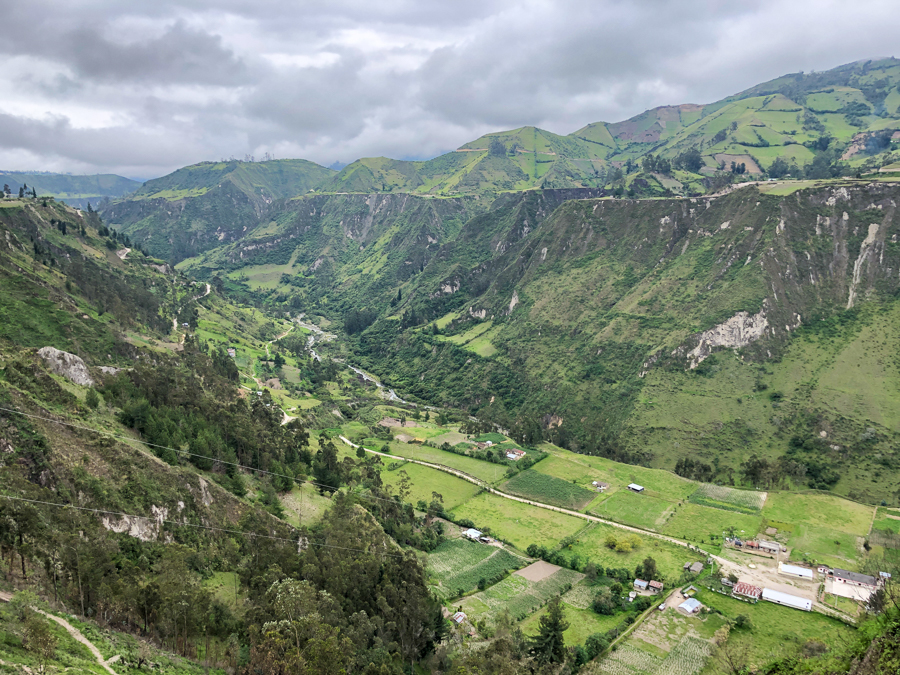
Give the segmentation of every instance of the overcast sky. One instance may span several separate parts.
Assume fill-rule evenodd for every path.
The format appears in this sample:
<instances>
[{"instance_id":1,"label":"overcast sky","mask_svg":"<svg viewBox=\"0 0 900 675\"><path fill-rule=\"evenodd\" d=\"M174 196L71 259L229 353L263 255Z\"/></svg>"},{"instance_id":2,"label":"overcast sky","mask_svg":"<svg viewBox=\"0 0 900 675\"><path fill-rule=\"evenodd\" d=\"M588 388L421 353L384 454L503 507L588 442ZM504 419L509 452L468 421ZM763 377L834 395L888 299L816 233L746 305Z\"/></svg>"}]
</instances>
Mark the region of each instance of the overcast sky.
<instances>
[{"instance_id":1,"label":"overcast sky","mask_svg":"<svg viewBox=\"0 0 900 675\"><path fill-rule=\"evenodd\" d=\"M658 105L711 102L787 72L822 70L860 59L895 55L900 26L896 0L632 1L593 0L514 2L499 0L332 0L316 3L293 0L32 0L0 2L0 53L5 82L0 104L0 169L64 171L76 173L112 172L136 178L150 178L198 161L270 153L279 158L302 157L327 165L364 156L428 159L490 131L534 125L565 135L593 121L619 121Z\"/></svg>"}]
</instances>

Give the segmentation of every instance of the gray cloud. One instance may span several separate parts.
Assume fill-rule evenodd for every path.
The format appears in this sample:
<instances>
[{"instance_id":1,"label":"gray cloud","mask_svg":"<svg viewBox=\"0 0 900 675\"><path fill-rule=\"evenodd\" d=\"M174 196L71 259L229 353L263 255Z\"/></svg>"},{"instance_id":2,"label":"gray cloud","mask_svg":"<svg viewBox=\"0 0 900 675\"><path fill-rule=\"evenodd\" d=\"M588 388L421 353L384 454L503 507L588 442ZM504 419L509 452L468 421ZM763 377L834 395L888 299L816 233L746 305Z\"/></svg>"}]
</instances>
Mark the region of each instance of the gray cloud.
<instances>
[{"instance_id":1,"label":"gray cloud","mask_svg":"<svg viewBox=\"0 0 900 675\"><path fill-rule=\"evenodd\" d=\"M892 55L900 22L893 3L884 0L776 2L573 0L567 2L490 0L424 3L419 0L349 0L300 4L283 0L158 0L154 3L96 0L65 4L38 0L10 5L0 21L0 51L9 84L0 103L0 168L119 172L144 177L163 174L187 163L249 153L305 157L325 164L371 155L423 158L452 149L489 131L532 124L565 134L593 121L619 121L657 105L710 102L788 72L825 69L856 59Z\"/></svg>"}]
</instances>

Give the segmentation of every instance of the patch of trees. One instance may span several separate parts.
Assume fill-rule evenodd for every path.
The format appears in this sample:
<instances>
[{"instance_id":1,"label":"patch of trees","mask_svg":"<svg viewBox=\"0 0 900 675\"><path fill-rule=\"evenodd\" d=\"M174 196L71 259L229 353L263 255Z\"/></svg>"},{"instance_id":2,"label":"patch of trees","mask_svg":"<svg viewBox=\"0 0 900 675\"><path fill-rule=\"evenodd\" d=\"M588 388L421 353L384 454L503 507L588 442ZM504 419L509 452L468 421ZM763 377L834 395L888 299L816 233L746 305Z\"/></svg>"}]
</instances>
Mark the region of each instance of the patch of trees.
<instances>
[{"instance_id":1,"label":"patch of trees","mask_svg":"<svg viewBox=\"0 0 900 675\"><path fill-rule=\"evenodd\" d=\"M674 470L677 475L690 479L702 482L711 482L715 476L716 472L712 466L701 461L688 457L682 457L677 462Z\"/></svg>"},{"instance_id":2,"label":"patch of trees","mask_svg":"<svg viewBox=\"0 0 900 675\"><path fill-rule=\"evenodd\" d=\"M373 310L369 309L353 309L345 314L344 321L344 329L349 334L356 334L361 332L370 326L374 322L377 317L377 313ZM409 325L418 325L412 323Z\"/></svg>"},{"instance_id":3,"label":"patch of trees","mask_svg":"<svg viewBox=\"0 0 900 675\"><path fill-rule=\"evenodd\" d=\"M643 171L664 174L670 174L672 170L672 163L667 159L661 156L657 156L650 154L643 158L641 163Z\"/></svg>"},{"instance_id":4,"label":"patch of trees","mask_svg":"<svg viewBox=\"0 0 900 675\"><path fill-rule=\"evenodd\" d=\"M679 154L673 161L673 165L684 170L694 173L698 173L703 165L703 158L698 148L692 148Z\"/></svg>"}]
</instances>

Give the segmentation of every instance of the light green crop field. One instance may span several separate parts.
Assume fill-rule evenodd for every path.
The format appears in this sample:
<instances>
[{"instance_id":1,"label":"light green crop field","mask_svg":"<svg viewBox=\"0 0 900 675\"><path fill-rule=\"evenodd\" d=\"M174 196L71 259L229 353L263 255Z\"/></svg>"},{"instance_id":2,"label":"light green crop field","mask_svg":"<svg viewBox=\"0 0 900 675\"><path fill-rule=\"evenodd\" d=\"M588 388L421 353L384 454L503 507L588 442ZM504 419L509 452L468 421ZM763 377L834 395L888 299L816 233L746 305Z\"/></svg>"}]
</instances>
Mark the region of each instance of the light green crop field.
<instances>
[{"instance_id":1,"label":"light green crop field","mask_svg":"<svg viewBox=\"0 0 900 675\"><path fill-rule=\"evenodd\" d=\"M429 554L427 567L434 592L443 599L453 598L475 589L481 579L491 580L509 570L523 567L527 561L512 554L505 550L464 539L458 539L445 542Z\"/></svg>"},{"instance_id":2,"label":"light green crop field","mask_svg":"<svg viewBox=\"0 0 900 675\"><path fill-rule=\"evenodd\" d=\"M474 619L495 618L507 610L515 619L523 619L545 605L553 597L564 593L568 587L578 583L585 575L562 568L549 576L537 582L531 582L519 575L513 574L496 584L477 594L464 598L460 603L469 617Z\"/></svg>"},{"instance_id":3,"label":"light green crop field","mask_svg":"<svg viewBox=\"0 0 900 675\"><path fill-rule=\"evenodd\" d=\"M616 492L598 506L593 508L591 512L600 517L650 530L658 531L663 528L676 509L676 505L672 502L654 497L644 493L638 494L626 489Z\"/></svg>"},{"instance_id":4,"label":"light green crop field","mask_svg":"<svg viewBox=\"0 0 900 675\"><path fill-rule=\"evenodd\" d=\"M618 463L601 457L580 455L544 442L539 448L553 455L533 466L535 470L567 480L577 479L578 484L588 486L595 480L609 483L613 487L624 487L631 483L636 483L646 488L645 494L675 501L684 499L697 489L698 483L680 477L668 471Z\"/></svg>"},{"instance_id":5,"label":"light green crop field","mask_svg":"<svg viewBox=\"0 0 900 675\"><path fill-rule=\"evenodd\" d=\"M811 493L770 492L762 513L765 518L786 523L803 523L825 529L830 529L865 537L869 532L876 507L862 505L832 495Z\"/></svg>"},{"instance_id":6,"label":"light green crop field","mask_svg":"<svg viewBox=\"0 0 900 675\"><path fill-rule=\"evenodd\" d=\"M760 512L765 502L766 493L753 490L741 490L722 486L707 484L701 484L699 488L689 497L689 501L695 504L727 510L733 510L745 513L755 514Z\"/></svg>"},{"instance_id":7,"label":"light green crop field","mask_svg":"<svg viewBox=\"0 0 900 675\"><path fill-rule=\"evenodd\" d=\"M805 556L811 560L831 566L849 569L855 569L866 553L862 547L864 537L825 527L817 527L802 523L797 525L789 540L789 545L792 549L792 557L797 558Z\"/></svg>"},{"instance_id":8,"label":"light green crop field","mask_svg":"<svg viewBox=\"0 0 900 675\"><path fill-rule=\"evenodd\" d=\"M578 535L578 539L567 552L571 555L578 554L583 561L591 561L606 568L622 568L632 570L646 558L651 557L656 561L658 569L669 579L677 579L680 575L685 562L697 560L696 555L686 548L648 535L637 535L642 543L634 550L627 552L618 552L608 548L605 544L606 536L612 533L618 540L630 535L618 527L595 523Z\"/></svg>"},{"instance_id":9,"label":"light green crop field","mask_svg":"<svg viewBox=\"0 0 900 675\"><path fill-rule=\"evenodd\" d=\"M500 487L503 491L537 501L575 510L583 509L596 495L596 493L564 480L539 472L531 470L526 470L519 473Z\"/></svg>"},{"instance_id":10,"label":"light green crop field","mask_svg":"<svg viewBox=\"0 0 900 675\"><path fill-rule=\"evenodd\" d=\"M447 466L461 471L491 483L496 483L506 477L506 466L496 464L417 444L408 444L395 441L390 443L391 453L397 456Z\"/></svg>"},{"instance_id":11,"label":"light green crop field","mask_svg":"<svg viewBox=\"0 0 900 675\"><path fill-rule=\"evenodd\" d=\"M710 549L711 535L716 535L714 547L721 545L723 532L732 525L741 537L753 537L758 533L762 520L762 516L756 516L702 506L691 503L686 503L680 506L661 531L666 534L680 539L703 544L704 548Z\"/></svg>"},{"instance_id":12,"label":"light green crop field","mask_svg":"<svg viewBox=\"0 0 900 675\"><path fill-rule=\"evenodd\" d=\"M900 509L883 507L878 507L876 518L872 526L872 530L886 530L896 534L900 532Z\"/></svg>"},{"instance_id":13,"label":"light green crop field","mask_svg":"<svg viewBox=\"0 0 900 675\"><path fill-rule=\"evenodd\" d=\"M721 612L727 619L733 619L740 614L750 616L753 626L749 632L738 629L731 631L729 641L751 643L751 666L760 666L776 658L797 654L807 640L816 639L832 647L847 639L851 639L855 629L835 619L813 612L804 612L764 601L750 604L701 588L696 597L705 605Z\"/></svg>"},{"instance_id":14,"label":"light green crop field","mask_svg":"<svg viewBox=\"0 0 900 675\"><path fill-rule=\"evenodd\" d=\"M521 551L533 543L540 546L553 547L563 538L573 535L584 526L585 520L546 509L512 501L489 493L483 493L452 510L455 519L465 518L471 520L479 530L488 527L493 535L511 543Z\"/></svg>"},{"instance_id":15,"label":"light green crop field","mask_svg":"<svg viewBox=\"0 0 900 675\"><path fill-rule=\"evenodd\" d=\"M410 494L406 500L415 505L420 499L430 504L432 497L432 492L437 492L442 496L445 510L450 510L464 503L475 496L479 489L476 485L439 470L407 462L401 469L407 473L411 481ZM400 470L391 471L383 470L381 474L383 482L396 490L396 486L401 479ZM386 463L392 461L383 458Z\"/></svg>"}]
</instances>

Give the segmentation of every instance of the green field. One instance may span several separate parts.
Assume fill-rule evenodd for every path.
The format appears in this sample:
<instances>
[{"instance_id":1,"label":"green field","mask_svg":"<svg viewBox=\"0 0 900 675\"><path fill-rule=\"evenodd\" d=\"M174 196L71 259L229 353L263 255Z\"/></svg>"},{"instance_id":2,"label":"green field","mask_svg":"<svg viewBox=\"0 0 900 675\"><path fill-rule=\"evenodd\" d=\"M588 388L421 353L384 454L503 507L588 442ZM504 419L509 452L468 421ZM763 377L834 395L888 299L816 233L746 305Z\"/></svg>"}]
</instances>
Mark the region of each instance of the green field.
<instances>
[{"instance_id":1,"label":"green field","mask_svg":"<svg viewBox=\"0 0 900 675\"><path fill-rule=\"evenodd\" d=\"M750 490L740 490L723 486L707 484L701 484L699 488L689 497L689 501L695 504L722 509L754 514L760 512L765 502L766 493Z\"/></svg>"},{"instance_id":2,"label":"green field","mask_svg":"<svg viewBox=\"0 0 900 675\"><path fill-rule=\"evenodd\" d=\"M751 665L759 666L776 658L797 654L807 640L821 641L830 646L840 644L842 640L851 639L855 630L839 621L815 612L804 612L762 601L755 604L749 604L702 588L696 597L705 605L719 611L727 618L733 619L740 614L749 615L754 627L748 631L738 629L732 631L729 641L751 643Z\"/></svg>"},{"instance_id":3,"label":"green field","mask_svg":"<svg viewBox=\"0 0 900 675\"><path fill-rule=\"evenodd\" d=\"M320 495L316 487L308 483L304 483L294 486L290 492L279 496L285 512L285 520L295 526L311 526L319 521L331 503L328 497Z\"/></svg>"},{"instance_id":4,"label":"green field","mask_svg":"<svg viewBox=\"0 0 900 675\"><path fill-rule=\"evenodd\" d=\"M561 479L529 469L519 473L501 486L501 490L526 498L574 510L581 510L595 497L596 493Z\"/></svg>"},{"instance_id":5,"label":"green field","mask_svg":"<svg viewBox=\"0 0 900 675\"><path fill-rule=\"evenodd\" d=\"M571 555L578 554L583 561L591 561L606 568L622 568L632 570L647 557L652 557L656 561L658 569L670 580L679 578L685 562L696 560L696 554L690 552L687 548L658 539L649 535L638 535L642 542L639 547L629 552L617 552L606 547L605 540L608 534L621 538L630 534L617 527L597 523L589 526L587 530L579 533L577 542L571 546L568 552Z\"/></svg>"},{"instance_id":6,"label":"green field","mask_svg":"<svg viewBox=\"0 0 900 675\"><path fill-rule=\"evenodd\" d=\"M516 619L522 619L545 605L551 598L564 592L570 586L584 578L582 574L562 568L553 574L537 582L531 582L516 574L511 575L500 582L481 592L463 599L460 604L471 619L494 618L507 611Z\"/></svg>"},{"instance_id":7,"label":"green field","mask_svg":"<svg viewBox=\"0 0 900 675\"><path fill-rule=\"evenodd\" d=\"M686 503L679 507L673 516L666 524L662 532L676 538L702 544L707 548L712 540L711 535L715 535L715 542L721 546L723 533L729 527L734 527L738 535L747 538L756 536L762 522L762 517L727 511L720 509L703 506L691 503Z\"/></svg>"},{"instance_id":8,"label":"green field","mask_svg":"<svg viewBox=\"0 0 900 675\"><path fill-rule=\"evenodd\" d=\"M390 442L391 453L397 456L447 466L461 471L491 483L495 483L506 477L506 466L492 463L418 444L408 444L397 441ZM371 445L366 447L377 450L380 446Z\"/></svg>"},{"instance_id":9,"label":"green field","mask_svg":"<svg viewBox=\"0 0 900 675\"><path fill-rule=\"evenodd\" d=\"M827 529L833 529L860 536L866 536L869 532L875 508L863 505L831 495L812 493L803 494L786 492L774 492L769 495L762 513L765 518L786 523L802 523Z\"/></svg>"},{"instance_id":10,"label":"green field","mask_svg":"<svg viewBox=\"0 0 900 675\"><path fill-rule=\"evenodd\" d=\"M494 536L509 542L522 551L533 543L540 546L553 547L563 538L574 534L586 524L582 519L542 508L512 501L489 493L483 493L451 511L454 519L466 518L472 521L478 529L488 528Z\"/></svg>"},{"instance_id":11,"label":"green field","mask_svg":"<svg viewBox=\"0 0 900 675\"><path fill-rule=\"evenodd\" d=\"M864 538L860 536L823 527L817 527L801 523L796 527L788 542L792 550L792 557L797 558L806 557L811 560L831 566L854 570L865 555L862 545Z\"/></svg>"},{"instance_id":12,"label":"green field","mask_svg":"<svg viewBox=\"0 0 900 675\"><path fill-rule=\"evenodd\" d=\"M616 627L623 619L623 615L600 615L590 609L576 607L563 600L562 605L566 621L570 624L568 629L564 632L564 639L567 646L583 644L588 637L596 633L603 633ZM525 635L530 636L537 634L541 617L546 614L547 608L545 607L531 615L519 624Z\"/></svg>"},{"instance_id":13,"label":"green field","mask_svg":"<svg viewBox=\"0 0 900 675\"><path fill-rule=\"evenodd\" d=\"M597 506L593 507L590 512L600 517L649 530L659 531L666 523L676 508L675 504L644 493L636 493L626 489L614 493Z\"/></svg>"},{"instance_id":14,"label":"green field","mask_svg":"<svg viewBox=\"0 0 900 675\"><path fill-rule=\"evenodd\" d=\"M482 578L489 581L509 570L521 567L527 562L503 549L463 539L446 541L428 555L428 573L435 582L432 588L439 597L446 599L456 597L474 589Z\"/></svg>"},{"instance_id":15,"label":"green field","mask_svg":"<svg viewBox=\"0 0 900 675\"><path fill-rule=\"evenodd\" d=\"M400 470L405 471L411 480L410 495L406 500L415 505L420 499L429 504L432 500L432 492L437 492L442 496L445 510L450 510L464 503L476 495L479 489L476 485L439 470L412 463L407 463L399 470L389 471L384 469L381 474L383 482L396 490L397 483L401 480ZM385 459L385 464L389 464L392 460Z\"/></svg>"},{"instance_id":16,"label":"green field","mask_svg":"<svg viewBox=\"0 0 900 675\"><path fill-rule=\"evenodd\" d=\"M574 478L580 485L589 486L594 480L608 483L614 488L623 488L631 483L636 483L645 487L645 493L672 501L685 500L697 487L697 483L680 477L668 471L618 463L606 458L577 454L546 443L538 447L552 455L532 467L540 472L570 481Z\"/></svg>"}]
</instances>

